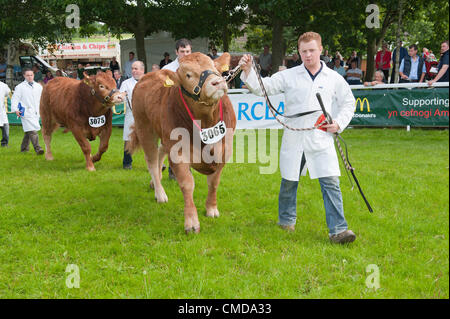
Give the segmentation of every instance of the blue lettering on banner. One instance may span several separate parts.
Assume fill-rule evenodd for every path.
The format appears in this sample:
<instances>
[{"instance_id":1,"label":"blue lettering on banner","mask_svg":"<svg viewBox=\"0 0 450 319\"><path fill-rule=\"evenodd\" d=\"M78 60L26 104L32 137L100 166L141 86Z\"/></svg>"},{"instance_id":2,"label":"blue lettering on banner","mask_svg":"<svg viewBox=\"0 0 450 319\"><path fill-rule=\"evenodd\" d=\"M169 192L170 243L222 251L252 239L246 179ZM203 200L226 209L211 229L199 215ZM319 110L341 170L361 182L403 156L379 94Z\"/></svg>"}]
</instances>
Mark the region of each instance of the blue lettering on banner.
<instances>
[{"instance_id":1,"label":"blue lettering on banner","mask_svg":"<svg viewBox=\"0 0 450 319\"><path fill-rule=\"evenodd\" d=\"M266 120L274 120L275 118L276 117L271 116L269 112L270 111L268 106L266 103ZM285 102L281 101L277 109L278 112L282 114L284 114L284 103Z\"/></svg>"},{"instance_id":2,"label":"blue lettering on banner","mask_svg":"<svg viewBox=\"0 0 450 319\"><path fill-rule=\"evenodd\" d=\"M246 103L240 102L238 106L238 120L242 120L241 114L243 114L246 118L248 121L252 121L251 120L247 114L244 112L248 109L249 105ZM242 107L245 106L245 107L243 110Z\"/></svg>"},{"instance_id":3,"label":"blue lettering on banner","mask_svg":"<svg viewBox=\"0 0 450 319\"><path fill-rule=\"evenodd\" d=\"M255 108L258 106L264 106L263 102L255 102L251 107L250 114L251 116L247 113L249 108L249 104L244 102L239 102L238 107L238 120L242 120L244 116L247 121L258 120L274 120L275 118L269 112L269 108L267 104L265 104L265 114L260 116L257 116L255 112ZM278 112L282 114L284 113L284 103L285 102L281 101L277 109Z\"/></svg>"},{"instance_id":4,"label":"blue lettering on banner","mask_svg":"<svg viewBox=\"0 0 450 319\"><path fill-rule=\"evenodd\" d=\"M263 103L261 102L258 102L254 103L251 110L251 114L253 118L253 119L258 120L260 120L264 118L264 116L259 117L258 118L254 112L256 106L259 105L263 106Z\"/></svg>"}]
</instances>

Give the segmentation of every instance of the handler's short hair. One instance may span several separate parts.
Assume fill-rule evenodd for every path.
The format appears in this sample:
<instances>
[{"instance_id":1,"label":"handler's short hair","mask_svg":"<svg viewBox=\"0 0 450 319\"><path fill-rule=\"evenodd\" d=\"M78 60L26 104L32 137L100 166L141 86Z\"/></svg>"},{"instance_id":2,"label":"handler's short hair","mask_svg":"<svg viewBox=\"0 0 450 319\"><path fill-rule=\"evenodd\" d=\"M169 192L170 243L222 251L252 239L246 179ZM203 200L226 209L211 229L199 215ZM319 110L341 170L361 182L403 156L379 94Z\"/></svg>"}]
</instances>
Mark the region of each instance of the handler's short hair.
<instances>
[{"instance_id":1,"label":"handler's short hair","mask_svg":"<svg viewBox=\"0 0 450 319\"><path fill-rule=\"evenodd\" d=\"M298 40L298 46L300 46L300 43L303 42L309 42L315 39L320 47L322 44L322 40L320 34L319 34L315 32L307 32L300 35L300 36Z\"/></svg>"},{"instance_id":2,"label":"handler's short hair","mask_svg":"<svg viewBox=\"0 0 450 319\"><path fill-rule=\"evenodd\" d=\"M24 74L29 71L33 72L34 75L34 71L30 68L24 68L22 71L22 75L26 75Z\"/></svg>"},{"instance_id":3,"label":"handler's short hair","mask_svg":"<svg viewBox=\"0 0 450 319\"><path fill-rule=\"evenodd\" d=\"M176 50L178 51L179 48L182 47L184 48L188 46L191 46L192 49L192 45L191 41L185 38L181 38L183 39L179 39L176 43Z\"/></svg>"},{"instance_id":4,"label":"handler's short hair","mask_svg":"<svg viewBox=\"0 0 450 319\"><path fill-rule=\"evenodd\" d=\"M417 51L418 49L418 48L416 44L412 44L409 46L409 49L415 48L413 49Z\"/></svg>"}]
</instances>

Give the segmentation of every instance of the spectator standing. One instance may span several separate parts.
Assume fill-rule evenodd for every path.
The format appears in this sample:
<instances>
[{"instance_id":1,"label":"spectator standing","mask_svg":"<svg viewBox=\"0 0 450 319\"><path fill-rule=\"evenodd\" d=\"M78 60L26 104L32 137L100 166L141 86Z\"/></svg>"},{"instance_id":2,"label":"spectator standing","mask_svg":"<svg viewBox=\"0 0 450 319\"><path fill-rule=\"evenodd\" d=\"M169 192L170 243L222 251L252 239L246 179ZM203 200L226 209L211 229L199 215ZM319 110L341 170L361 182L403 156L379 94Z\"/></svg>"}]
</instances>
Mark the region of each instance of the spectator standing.
<instances>
[{"instance_id":1,"label":"spectator standing","mask_svg":"<svg viewBox=\"0 0 450 319\"><path fill-rule=\"evenodd\" d=\"M85 69L84 68L83 64L79 63L81 64L78 64L77 71L77 78L78 80L82 80L84 77L83 73Z\"/></svg>"},{"instance_id":2,"label":"spectator standing","mask_svg":"<svg viewBox=\"0 0 450 319\"><path fill-rule=\"evenodd\" d=\"M416 44L409 45L408 55L403 58L400 65L399 71L400 79L399 83L419 82L423 82L426 74L426 69L425 62L423 58L417 55L418 49Z\"/></svg>"},{"instance_id":3,"label":"spectator standing","mask_svg":"<svg viewBox=\"0 0 450 319\"><path fill-rule=\"evenodd\" d=\"M6 77L6 72L7 66L5 62L3 57L0 57L0 79L5 79Z\"/></svg>"},{"instance_id":4,"label":"spectator standing","mask_svg":"<svg viewBox=\"0 0 450 319\"><path fill-rule=\"evenodd\" d=\"M44 151L39 144L39 137L37 132L41 129L39 121L40 114L39 111L40 99L42 91L42 86L38 83L34 81L34 72L29 69L25 69L23 73L25 80L16 86L12 97L11 106L11 110L16 113L16 115L20 117L25 134L21 146L21 152L28 152L30 140L37 154L42 155Z\"/></svg>"},{"instance_id":5,"label":"spectator standing","mask_svg":"<svg viewBox=\"0 0 450 319\"><path fill-rule=\"evenodd\" d=\"M170 58L170 54L167 52L164 53L164 58L161 60L159 66L161 70L165 65L166 65L172 62L172 60Z\"/></svg>"},{"instance_id":6,"label":"spectator standing","mask_svg":"<svg viewBox=\"0 0 450 319\"><path fill-rule=\"evenodd\" d=\"M49 83L47 82L53 79L53 76L50 70L47 70L46 75L43 80L44 84L45 84Z\"/></svg>"},{"instance_id":7,"label":"spectator standing","mask_svg":"<svg viewBox=\"0 0 450 319\"><path fill-rule=\"evenodd\" d=\"M377 70L375 73L374 77L374 81L370 82L364 82L364 86L374 86L380 84L385 84L384 79L384 74L381 70Z\"/></svg>"},{"instance_id":8,"label":"spectator standing","mask_svg":"<svg viewBox=\"0 0 450 319\"><path fill-rule=\"evenodd\" d=\"M320 56L320 59L325 62L325 64L331 63L330 62L331 60L329 56L328 55L328 50L325 50L323 55Z\"/></svg>"},{"instance_id":9,"label":"spectator standing","mask_svg":"<svg viewBox=\"0 0 450 319\"><path fill-rule=\"evenodd\" d=\"M341 60L339 58L335 58L334 61L334 65L333 70L340 74L343 77L347 76L346 75L346 71L344 67L342 66L341 65Z\"/></svg>"},{"instance_id":10,"label":"spectator standing","mask_svg":"<svg viewBox=\"0 0 450 319\"><path fill-rule=\"evenodd\" d=\"M287 68L290 68L295 67L301 65L301 61L298 54L296 53L294 53L291 60L290 58L287 62Z\"/></svg>"},{"instance_id":11,"label":"spectator standing","mask_svg":"<svg viewBox=\"0 0 450 319\"><path fill-rule=\"evenodd\" d=\"M134 52L129 52L129 60L125 63L124 72L124 76L127 80L128 79L132 77L131 67L132 69L132 64L136 61Z\"/></svg>"},{"instance_id":12,"label":"spectator standing","mask_svg":"<svg viewBox=\"0 0 450 319\"><path fill-rule=\"evenodd\" d=\"M121 85L119 91L127 93L126 106L124 125L123 138L124 142L124 146L123 169L132 169L132 157L130 153L126 149L128 143L130 139L129 135L131 132L131 127L134 123L134 119L132 111L132 94L135 86L145 73L145 64L141 61L135 61L132 65L132 77L124 81Z\"/></svg>"},{"instance_id":13,"label":"spectator standing","mask_svg":"<svg viewBox=\"0 0 450 319\"><path fill-rule=\"evenodd\" d=\"M355 51L353 51L350 57L347 59L346 64L350 66L352 60L356 60L357 62L357 68L361 68L361 59L357 56L357 52Z\"/></svg>"},{"instance_id":14,"label":"spectator standing","mask_svg":"<svg viewBox=\"0 0 450 319\"><path fill-rule=\"evenodd\" d=\"M34 74L34 81L40 83L38 82L43 82L43 75L39 68L38 64L34 64L32 68L32 70Z\"/></svg>"},{"instance_id":15,"label":"spectator standing","mask_svg":"<svg viewBox=\"0 0 450 319\"><path fill-rule=\"evenodd\" d=\"M116 83L116 87L119 88L121 87L122 83L126 80L125 77L122 76L120 70L116 69L117 70L114 70L113 76Z\"/></svg>"},{"instance_id":16,"label":"spectator standing","mask_svg":"<svg viewBox=\"0 0 450 319\"><path fill-rule=\"evenodd\" d=\"M117 63L116 57L112 57L112 60L110 62L109 67L112 73L113 73L113 75L115 70L119 70L120 72L120 67L118 61Z\"/></svg>"},{"instance_id":17,"label":"spectator standing","mask_svg":"<svg viewBox=\"0 0 450 319\"><path fill-rule=\"evenodd\" d=\"M392 69L390 83L394 83L395 81L396 74L395 70L396 66L396 61L397 47L393 50L392 57ZM400 54L399 63L401 63L403 59L407 56L408 56L408 51L407 49L403 47L403 43L404 42L400 41Z\"/></svg>"},{"instance_id":18,"label":"spectator standing","mask_svg":"<svg viewBox=\"0 0 450 319\"><path fill-rule=\"evenodd\" d=\"M447 40L441 43L441 55L438 66L438 72L436 76L433 80L429 81L428 80L428 85L431 85L436 82L449 82L449 41Z\"/></svg>"},{"instance_id":19,"label":"spectator standing","mask_svg":"<svg viewBox=\"0 0 450 319\"><path fill-rule=\"evenodd\" d=\"M219 55L217 55L217 49L214 48L210 51L213 52L209 55L212 60L213 58L213 60L219 57Z\"/></svg>"},{"instance_id":20,"label":"spectator standing","mask_svg":"<svg viewBox=\"0 0 450 319\"><path fill-rule=\"evenodd\" d=\"M271 69L271 61L272 57L270 52L269 51L269 47L270 46L266 45L264 47L263 53L260 54L259 59L259 64L261 68L261 69L260 73L262 77L266 77L269 76Z\"/></svg>"},{"instance_id":21,"label":"spectator standing","mask_svg":"<svg viewBox=\"0 0 450 319\"><path fill-rule=\"evenodd\" d=\"M151 72L154 72L160 70L160 66L157 64L153 64L152 67Z\"/></svg>"},{"instance_id":22,"label":"spectator standing","mask_svg":"<svg viewBox=\"0 0 450 319\"><path fill-rule=\"evenodd\" d=\"M57 69L55 73L56 77L63 77L63 75L62 71L58 69L58 71Z\"/></svg>"},{"instance_id":23,"label":"spectator standing","mask_svg":"<svg viewBox=\"0 0 450 319\"><path fill-rule=\"evenodd\" d=\"M6 105L4 105L4 101L9 95L11 91L9 87L4 83L0 81L0 127L2 132L1 147L7 147L9 142L9 124L6 109Z\"/></svg>"},{"instance_id":24,"label":"spectator standing","mask_svg":"<svg viewBox=\"0 0 450 319\"><path fill-rule=\"evenodd\" d=\"M381 70L384 74L385 79L387 80L389 76L390 65L391 59L391 52L386 48L388 48L386 43L383 43L382 48L382 50L378 51L376 55L375 65L376 69L377 70Z\"/></svg>"},{"instance_id":25,"label":"spectator standing","mask_svg":"<svg viewBox=\"0 0 450 319\"><path fill-rule=\"evenodd\" d=\"M350 62L350 66L351 66L346 72L346 78L347 82L351 85L357 85L362 84L361 80L362 74L362 70L357 67L357 60L355 59Z\"/></svg>"}]
</instances>

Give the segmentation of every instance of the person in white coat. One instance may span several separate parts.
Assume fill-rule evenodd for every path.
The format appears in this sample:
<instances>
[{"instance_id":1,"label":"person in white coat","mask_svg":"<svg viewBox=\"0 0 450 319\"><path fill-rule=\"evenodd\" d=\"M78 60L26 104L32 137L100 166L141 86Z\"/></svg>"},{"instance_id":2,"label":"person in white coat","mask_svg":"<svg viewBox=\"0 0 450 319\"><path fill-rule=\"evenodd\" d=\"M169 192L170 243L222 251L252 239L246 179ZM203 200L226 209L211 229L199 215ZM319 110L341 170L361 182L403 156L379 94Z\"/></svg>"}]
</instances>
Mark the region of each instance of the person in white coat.
<instances>
[{"instance_id":1,"label":"person in white coat","mask_svg":"<svg viewBox=\"0 0 450 319\"><path fill-rule=\"evenodd\" d=\"M135 61L131 66L131 71L132 77L124 81L121 85L119 91L127 93L127 97L125 105L126 110L125 114L124 125L123 138L124 142L124 146L123 169L132 169L132 157L130 153L126 150L126 146L130 139L129 135L131 132L131 127L134 123L134 118L132 112L132 94L135 86L140 79L145 73L145 64L141 61Z\"/></svg>"},{"instance_id":2,"label":"person in white coat","mask_svg":"<svg viewBox=\"0 0 450 319\"><path fill-rule=\"evenodd\" d=\"M175 60L168 64L163 67L162 69L167 69L171 71L176 72L179 67L179 60L183 57L192 53L192 44L190 40L183 38L183 39L178 39L175 45L176 49L175 50L177 57Z\"/></svg>"},{"instance_id":3,"label":"person in white coat","mask_svg":"<svg viewBox=\"0 0 450 319\"><path fill-rule=\"evenodd\" d=\"M0 81L0 128L2 131L1 147L7 147L9 142L9 123L6 110L5 99L8 98L11 91L9 87L4 83Z\"/></svg>"},{"instance_id":4,"label":"person in white coat","mask_svg":"<svg viewBox=\"0 0 450 319\"><path fill-rule=\"evenodd\" d=\"M179 67L179 60L183 57L192 53L192 44L190 40L183 38L178 40L177 39L175 46L175 52L177 56L175 60L168 64L163 67L162 70L167 69L173 72L177 72L177 70ZM174 174L170 166L169 167L168 173L170 179L174 180L176 179Z\"/></svg>"},{"instance_id":5,"label":"person in white coat","mask_svg":"<svg viewBox=\"0 0 450 319\"><path fill-rule=\"evenodd\" d=\"M309 128L314 126L322 112L315 93L320 93L327 112L331 114L334 123L323 125L326 132L319 129L300 131L295 131L284 129L280 154L280 169L282 178L279 196L279 225L284 229L294 232L296 221L297 192L299 177L309 171L310 179L319 179L324 203L330 241L337 243L345 243L354 241L356 236L348 227L344 214L342 196L339 184L340 169L332 134L342 132L350 122L354 113L355 99L348 84L342 76L330 69L319 59L323 49L320 34L313 32L308 32L299 36L298 47L303 64L275 74L271 77L262 79L268 95L285 94L285 115L291 115L302 112L318 111L308 115L286 120L289 126L297 128ZM253 94L263 95L255 72L252 68L251 56L245 54L240 61L243 71L240 77Z\"/></svg>"},{"instance_id":6,"label":"person in white coat","mask_svg":"<svg viewBox=\"0 0 450 319\"><path fill-rule=\"evenodd\" d=\"M39 121L40 115L39 110L41 93L43 88L40 84L34 81L34 72L29 69L25 69L23 72L25 79L22 83L18 84L15 88L11 103L11 109L21 120L23 129L25 133L21 146L21 152L27 152L29 149L30 140L37 154L41 155L45 152L39 144L39 137L37 132L41 129Z\"/></svg>"}]
</instances>

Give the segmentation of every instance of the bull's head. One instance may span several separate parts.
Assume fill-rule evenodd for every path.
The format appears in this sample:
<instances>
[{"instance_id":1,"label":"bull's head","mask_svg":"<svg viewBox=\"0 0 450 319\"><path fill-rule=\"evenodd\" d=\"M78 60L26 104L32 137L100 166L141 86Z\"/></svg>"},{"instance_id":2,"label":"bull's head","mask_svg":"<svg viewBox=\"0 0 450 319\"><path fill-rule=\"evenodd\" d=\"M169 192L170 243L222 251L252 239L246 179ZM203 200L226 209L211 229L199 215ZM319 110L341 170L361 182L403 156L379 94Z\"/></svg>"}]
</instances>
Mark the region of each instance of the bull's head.
<instances>
[{"instance_id":1,"label":"bull's head","mask_svg":"<svg viewBox=\"0 0 450 319\"><path fill-rule=\"evenodd\" d=\"M106 72L100 72L94 76L90 76L84 71L84 83L91 87L91 94L93 95L103 104L108 107L110 107L116 104L120 104L125 101L126 93L123 93L117 90L117 86L115 80L113 79L111 71L107 70Z\"/></svg>"},{"instance_id":2,"label":"bull's head","mask_svg":"<svg viewBox=\"0 0 450 319\"><path fill-rule=\"evenodd\" d=\"M165 84L179 86L182 88L184 94L200 103L211 106L216 105L219 99L226 93L228 88L226 83L221 74L229 69L230 57L229 53L225 53L220 57L214 60L199 52L195 52L180 59L180 65L176 73L170 73L165 80Z\"/></svg>"}]
</instances>

